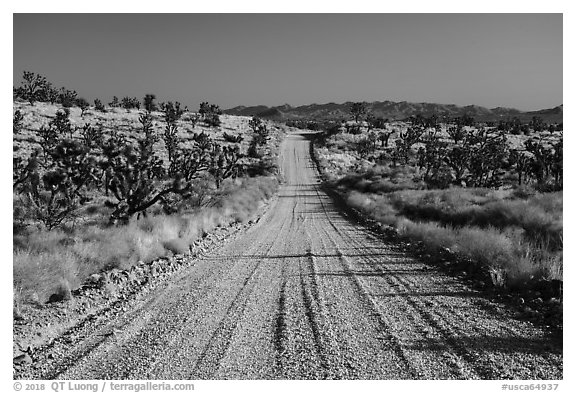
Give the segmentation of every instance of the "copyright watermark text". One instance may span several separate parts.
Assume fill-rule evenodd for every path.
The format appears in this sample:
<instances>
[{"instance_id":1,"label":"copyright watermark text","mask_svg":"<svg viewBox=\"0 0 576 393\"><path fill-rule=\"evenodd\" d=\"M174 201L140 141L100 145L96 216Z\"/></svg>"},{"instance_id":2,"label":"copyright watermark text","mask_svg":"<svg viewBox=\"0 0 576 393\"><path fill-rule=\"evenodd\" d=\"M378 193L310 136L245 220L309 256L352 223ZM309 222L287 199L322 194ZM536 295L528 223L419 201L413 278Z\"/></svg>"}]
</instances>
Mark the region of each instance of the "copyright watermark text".
<instances>
[{"instance_id":1,"label":"copyright watermark text","mask_svg":"<svg viewBox=\"0 0 576 393\"><path fill-rule=\"evenodd\" d=\"M51 382L15 382L13 386L14 391L50 391L58 393L63 392L129 392L154 391L194 391L194 384L181 382L179 383L146 381L138 382L121 382L107 381L93 382L71 381L53 381Z\"/></svg>"},{"instance_id":2,"label":"copyright watermark text","mask_svg":"<svg viewBox=\"0 0 576 393\"><path fill-rule=\"evenodd\" d=\"M520 384L522 383L516 384L505 383L501 385L503 391L509 390L510 391L553 391L558 389L559 384L545 383L534 383Z\"/></svg>"}]
</instances>

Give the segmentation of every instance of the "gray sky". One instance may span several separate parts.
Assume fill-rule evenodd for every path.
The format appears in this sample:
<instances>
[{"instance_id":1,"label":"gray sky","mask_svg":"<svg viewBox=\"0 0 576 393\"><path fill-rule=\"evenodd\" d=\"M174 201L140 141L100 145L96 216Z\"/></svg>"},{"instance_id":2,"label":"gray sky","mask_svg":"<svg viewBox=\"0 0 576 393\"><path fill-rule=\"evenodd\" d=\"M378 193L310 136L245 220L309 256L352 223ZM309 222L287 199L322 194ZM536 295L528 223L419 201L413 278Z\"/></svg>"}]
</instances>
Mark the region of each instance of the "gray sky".
<instances>
[{"instance_id":1,"label":"gray sky","mask_svg":"<svg viewBox=\"0 0 576 393\"><path fill-rule=\"evenodd\" d=\"M562 104L562 14L554 14L203 14L14 14L14 86L19 85L23 69L39 73L58 86L66 86L91 101L97 97L108 103L113 95L142 97L147 93L155 93L160 100L178 100L193 109L206 100L226 108L238 105L302 105L314 103L384 100L509 107L527 110L549 108Z\"/></svg>"}]
</instances>

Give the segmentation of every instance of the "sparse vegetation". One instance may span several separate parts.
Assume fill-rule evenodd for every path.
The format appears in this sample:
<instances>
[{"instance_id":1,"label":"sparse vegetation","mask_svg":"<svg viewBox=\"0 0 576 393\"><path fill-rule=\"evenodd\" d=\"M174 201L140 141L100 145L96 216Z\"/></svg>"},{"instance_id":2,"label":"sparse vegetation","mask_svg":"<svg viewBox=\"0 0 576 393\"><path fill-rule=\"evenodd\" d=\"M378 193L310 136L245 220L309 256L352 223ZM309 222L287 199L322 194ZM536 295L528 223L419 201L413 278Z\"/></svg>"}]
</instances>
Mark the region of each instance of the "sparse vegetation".
<instances>
[{"instance_id":1,"label":"sparse vegetation","mask_svg":"<svg viewBox=\"0 0 576 393\"><path fill-rule=\"evenodd\" d=\"M156 103L154 102L156 98L157 97L153 94L146 94L143 101L144 101L144 109L148 112L152 112L157 110L158 109Z\"/></svg>"},{"instance_id":2,"label":"sparse vegetation","mask_svg":"<svg viewBox=\"0 0 576 393\"><path fill-rule=\"evenodd\" d=\"M134 108L135 109L140 109L140 101L135 97L124 97L119 105L123 108L129 110Z\"/></svg>"},{"instance_id":3,"label":"sparse vegetation","mask_svg":"<svg viewBox=\"0 0 576 393\"><path fill-rule=\"evenodd\" d=\"M365 102L356 102L351 105L351 111L350 109L353 118L355 122L359 122L367 113L367 103Z\"/></svg>"},{"instance_id":4,"label":"sparse vegetation","mask_svg":"<svg viewBox=\"0 0 576 393\"><path fill-rule=\"evenodd\" d=\"M199 109L198 113L201 117L205 124L210 127L217 127L221 124L220 117L222 111L219 106L214 104L210 104L207 102L202 102Z\"/></svg>"},{"instance_id":5,"label":"sparse vegetation","mask_svg":"<svg viewBox=\"0 0 576 393\"><path fill-rule=\"evenodd\" d=\"M16 88L14 92L16 97L21 99L26 100L31 104L37 101L41 101L45 98L48 85L46 78L38 74L27 71L23 71L23 79L22 83L20 87Z\"/></svg>"},{"instance_id":6,"label":"sparse vegetation","mask_svg":"<svg viewBox=\"0 0 576 393\"><path fill-rule=\"evenodd\" d=\"M13 115L13 134L18 134L22 128L23 126L23 118L24 118L20 110L16 110Z\"/></svg>"},{"instance_id":7,"label":"sparse vegetation","mask_svg":"<svg viewBox=\"0 0 576 393\"><path fill-rule=\"evenodd\" d=\"M494 127L476 123L473 118L466 117L449 120L416 116L407 124L402 122L384 123L369 127L359 125L362 130L358 135L344 132L358 127L354 123L326 133L317 140L315 153L329 184L344 194L348 204L380 222L394 228L400 236L421 242L433 252L442 248L466 258L479 269L489 269L496 285L512 288L529 288L543 281L562 279L562 134L544 134L548 127L535 118L527 127L538 135L512 141L504 126ZM350 112L356 117L361 111L358 107Z\"/></svg>"},{"instance_id":8,"label":"sparse vegetation","mask_svg":"<svg viewBox=\"0 0 576 393\"><path fill-rule=\"evenodd\" d=\"M257 117L254 117L250 120L249 125L252 130L254 134L249 146L248 153L249 157L259 158L260 154L258 150L258 147L266 144L269 138L269 132L267 126L263 123L261 119Z\"/></svg>"},{"instance_id":9,"label":"sparse vegetation","mask_svg":"<svg viewBox=\"0 0 576 393\"><path fill-rule=\"evenodd\" d=\"M86 99L82 98L78 98L76 101L77 106L81 109L81 116L85 116L84 115L89 107L89 103Z\"/></svg>"},{"instance_id":10,"label":"sparse vegetation","mask_svg":"<svg viewBox=\"0 0 576 393\"><path fill-rule=\"evenodd\" d=\"M63 87L59 90L58 97L58 103L59 103L65 108L70 108L76 105L77 103L77 92L72 90L69 90L64 87Z\"/></svg>"},{"instance_id":11,"label":"sparse vegetation","mask_svg":"<svg viewBox=\"0 0 576 393\"><path fill-rule=\"evenodd\" d=\"M106 222L110 209L101 204L92 204L85 207L82 214L87 220L85 224L75 226L73 230L67 229L58 229L48 232L29 226L23 232L15 234L14 275L15 286L21 290L24 301L36 297L42 302L46 302L58 289L64 283L74 288L81 284L83 279L93 273L113 268L128 268L140 261L148 261L174 253L187 252L192 243L218 226L225 226L237 222L247 222L258 210L262 203L273 195L277 187L277 181L272 178L246 178L238 184L230 182L212 197L212 207L197 209L183 210L177 215L154 214L140 220L131 220L127 225L119 227L107 227Z\"/></svg>"},{"instance_id":12,"label":"sparse vegetation","mask_svg":"<svg viewBox=\"0 0 576 393\"><path fill-rule=\"evenodd\" d=\"M95 99L94 102L95 110L99 111L100 112L106 112L106 110L103 104L100 99Z\"/></svg>"},{"instance_id":13,"label":"sparse vegetation","mask_svg":"<svg viewBox=\"0 0 576 393\"><path fill-rule=\"evenodd\" d=\"M201 125L202 132L193 133L194 126L180 104L168 102L162 105L161 117L148 111L120 115L116 111L92 113L95 123L83 122L80 111L74 112L62 106L15 103L14 122L19 131L14 135L15 153L13 162L14 218L14 261L15 285L22 299L38 298L43 302L62 292L62 288L74 289L89 274L114 267L128 267L140 260L148 260L176 252L186 251L193 241L215 227L248 220L277 188L277 179L271 177L246 177L256 173L246 168L267 167L276 150L267 148L258 159L245 158L241 151L247 147L238 124L224 135ZM53 111L47 124L36 110ZM218 107L210 104L208 110L218 114Z\"/></svg>"},{"instance_id":14,"label":"sparse vegetation","mask_svg":"<svg viewBox=\"0 0 576 393\"><path fill-rule=\"evenodd\" d=\"M115 108L120 106L120 104L119 100L117 96L113 96L113 97L112 101L108 104L110 107Z\"/></svg>"}]
</instances>

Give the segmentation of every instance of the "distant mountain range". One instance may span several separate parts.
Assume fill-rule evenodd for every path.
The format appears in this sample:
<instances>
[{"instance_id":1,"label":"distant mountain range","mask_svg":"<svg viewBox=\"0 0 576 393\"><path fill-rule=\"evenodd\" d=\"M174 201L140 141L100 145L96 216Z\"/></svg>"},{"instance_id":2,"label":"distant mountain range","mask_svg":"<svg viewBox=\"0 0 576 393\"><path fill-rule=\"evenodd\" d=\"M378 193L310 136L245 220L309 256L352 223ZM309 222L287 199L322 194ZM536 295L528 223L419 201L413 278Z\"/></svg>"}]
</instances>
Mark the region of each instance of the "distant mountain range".
<instances>
[{"instance_id":1,"label":"distant mountain range","mask_svg":"<svg viewBox=\"0 0 576 393\"><path fill-rule=\"evenodd\" d=\"M517 117L523 121L528 121L534 116L540 116L546 123L563 122L563 104L554 108L535 111L521 111L516 109L499 107L491 109L475 105L465 106L459 106L451 104L419 103L385 101L381 102L376 101L367 104L368 111L377 117L387 118L391 120L399 120L420 114L427 117L433 115L454 117L469 115L480 121L494 121L510 119ZM227 114L242 116L256 116L280 121L287 120L313 120L346 119L350 118L350 108L353 102L348 102L341 104L331 103L306 105L295 107L285 104L280 106L272 107L261 105L248 107L244 106L239 106L223 111Z\"/></svg>"}]
</instances>

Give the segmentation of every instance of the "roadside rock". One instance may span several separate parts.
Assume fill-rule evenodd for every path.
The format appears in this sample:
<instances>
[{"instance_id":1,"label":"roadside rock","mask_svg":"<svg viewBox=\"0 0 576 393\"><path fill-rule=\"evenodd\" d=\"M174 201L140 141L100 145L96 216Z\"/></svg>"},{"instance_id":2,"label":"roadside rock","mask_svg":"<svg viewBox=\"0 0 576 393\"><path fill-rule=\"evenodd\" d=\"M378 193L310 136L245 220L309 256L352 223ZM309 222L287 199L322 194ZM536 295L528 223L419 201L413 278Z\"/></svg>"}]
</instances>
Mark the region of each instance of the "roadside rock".
<instances>
[{"instance_id":1,"label":"roadside rock","mask_svg":"<svg viewBox=\"0 0 576 393\"><path fill-rule=\"evenodd\" d=\"M32 359L31 358L28 354L24 353L14 357L13 361L14 365L30 364L32 363Z\"/></svg>"}]
</instances>

